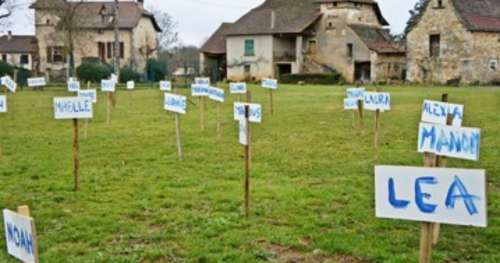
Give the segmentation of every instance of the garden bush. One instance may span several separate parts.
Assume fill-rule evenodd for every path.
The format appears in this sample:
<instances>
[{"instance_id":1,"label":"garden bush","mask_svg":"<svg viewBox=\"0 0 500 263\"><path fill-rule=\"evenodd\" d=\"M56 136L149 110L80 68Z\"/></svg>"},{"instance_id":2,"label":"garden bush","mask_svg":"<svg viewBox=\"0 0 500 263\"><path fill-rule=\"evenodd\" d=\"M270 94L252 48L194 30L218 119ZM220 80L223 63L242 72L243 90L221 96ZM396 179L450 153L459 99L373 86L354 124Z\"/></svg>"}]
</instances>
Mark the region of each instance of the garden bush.
<instances>
[{"instance_id":1,"label":"garden bush","mask_svg":"<svg viewBox=\"0 0 500 263\"><path fill-rule=\"evenodd\" d=\"M80 80L84 82L91 81L89 82L99 83L103 79L109 78L113 72L113 68L110 64L103 63L98 60L87 58L83 62L77 69L77 75Z\"/></svg>"},{"instance_id":2,"label":"garden bush","mask_svg":"<svg viewBox=\"0 0 500 263\"><path fill-rule=\"evenodd\" d=\"M340 74L336 73L325 73L323 74L285 74L279 77L280 83L289 84L296 84L301 82L309 84L337 84L345 82L343 78Z\"/></svg>"}]
</instances>

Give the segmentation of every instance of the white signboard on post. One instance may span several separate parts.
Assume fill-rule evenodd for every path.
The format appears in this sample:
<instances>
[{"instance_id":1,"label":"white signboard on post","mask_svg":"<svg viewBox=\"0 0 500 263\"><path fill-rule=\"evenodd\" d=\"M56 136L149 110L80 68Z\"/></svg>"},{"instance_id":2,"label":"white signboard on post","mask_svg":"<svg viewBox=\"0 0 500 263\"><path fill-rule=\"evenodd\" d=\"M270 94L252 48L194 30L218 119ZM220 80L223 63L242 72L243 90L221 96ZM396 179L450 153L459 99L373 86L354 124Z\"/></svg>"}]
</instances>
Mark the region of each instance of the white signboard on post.
<instances>
[{"instance_id":1,"label":"white signboard on post","mask_svg":"<svg viewBox=\"0 0 500 263\"><path fill-rule=\"evenodd\" d=\"M344 100L344 110L358 110L358 101L360 101L356 98L347 98L345 99Z\"/></svg>"},{"instance_id":2,"label":"white signboard on post","mask_svg":"<svg viewBox=\"0 0 500 263\"><path fill-rule=\"evenodd\" d=\"M364 100L364 94L366 90L366 88L348 88L346 91L346 95L348 99Z\"/></svg>"},{"instance_id":3,"label":"white signboard on post","mask_svg":"<svg viewBox=\"0 0 500 263\"><path fill-rule=\"evenodd\" d=\"M381 112L386 111L390 111L391 109L391 98L389 93L371 92L364 92L364 108L365 110L374 111L380 110Z\"/></svg>"},{"instance_id":4,"label":"white signboard on post","mask_svg":"<svg viewBox=\"0 0 500 263\"><path fill-rule=\"evenodd\" d=\"M6 245L8 254L26 263L38 263L38 258L36 231L34 221L32 218L24 216L6 209L4 209L3 214Z\"/></svg>"},{"instance_id":5,"label":"white signboard on post","mask_svg":"<svg viewBox=\"0 0 500 263\"><path fill-rule=\"evenodd\" d=\"M110 80L114 82L116 86L117 83L118 85L118 76L117 75L113 73L114 74L111 74Z\"/></svg>"},{"instance_id":6,"label":"white signboard on post","mask_svg":"<svg viewBox=\"0 0 500 263\"><path fill-rule=\"evenodd\" d=\"M7 75L7 76L2 77L2 81L1 81L4 86L8 88L7 89L13 93L15 93L17 88L17 83L11 79L11 77Z\"/></svg>"},{"instance_id":7,"label":"white signboard on post","mask_svg":"<svg viewBox=\"0 0 500 263\"><path fill-rule=\"evenodd\" d=\"M7 111L7 97L4 95L0 95L0 113L6 113Z\"/></svg>"},{"instance_id":8,"label":"white signboard on post","mask_svg":"<svg viewBox=\"0 0 500 263\"><path fill-rule=\"evenodd\" d=\"M54 98L54 113L55 119L63 120L66 119L91 119L93 116L93 104L91 99L83 97L65 97L63 98Z\"/></svg>"},{"instance_id":9,"label":"white signboard on post","mask_svg":"<svg viewBox=\"0 0 500 263\"><path fill-rule=\"evenodd\" d=\"M45 78L41 77L43 78L28 78L27 81L28 87L41 87L46 86L46 83Z\"/></svg>"},{"instance_id":10,"label":"white signboard on post","mask_svg":"<svg viewBox=\"0 0 500 263\"><path fill-rule=\"evenodd\" d=\"M455 127L437 124L421 123L420 122L418 142L418 152L423 153L432 153L437 155L469 160L478 161L480 156L480 147L481 133L479 128L465 128Z\"/></svg>"},{"instance_id":11,"label":"white signboard on post","mask_svg":"<svg viewBox=\"0 0 500 263\"><path fill-rule=\"evenodd\" d=\"M235 102L234 105L234 119L238 121L245 120L245 106L248 105L250 110L250 114L249 119L250 122L261 123L262 121L262 108L260 104L256 104L246 103Z\"/></svg>"},{"instance_id":12,"label":"white signboard on post","mask_svg":"<svg viewBox=\"0 0 500 263\"><path fill-rule=\"evenodd\" d=\"M208 91L209 91L209 95L208 95L210 99L216 101L220 102L224 102L224 97L225 93L223 89L216 88L214 87L210 87Z\"/></svg>"},{"instance_id":13,"label":"white signboard on post","mask_svg":"<svg viewBox=\"0 0 500 263\"><path fill-rule=\"evenodd\" d=\"M78 91L78 95L79 97L90 98L93 103L97 103L97 91L94 89L90 89L86 90L80 90Z\"/></svg>"},{"instance_id":14,"label":"white signboard on post","mask_svg":"<svg viewBox=\"0 0 500 263\"><path fill-rule=\"evenodd\" d=\"M165 111L169 111L182 114L186 114L187 106L187 100L185 96L177 95L175 94L165 93L164 106Z\"/></svg>"},{"instance_id":15,"label":"white signboard on post","mask_svg":"<svg viewBox=\"0 0 500 263\"><path fill-rule=\"evenodd\" d=\"M170 81L160 81L160 90L163 91L170 91L172 90L172 86Z\"/></svg>"},{"instance_id":16,"label":"white signboard on post","mask_svg":"<svg viewBox=\"0 0 500 263\"><path fill-rule=\"evenodd\" d=\"M68 91L71 92L79 92L80 88L80 82L73 79L69 80L67 84L68 86Z\"/></svg>"},{"instance_id":17,"label":"white signboard on post","mask_svg":"<svg viewBox=\"0 0 500 263\"><path fill-rule=\"evenodd\" d=\"M248 144L248 140L247 131L248 133L247 125L247 121L244 119L240 120L239 121L239 141L241 145L247 146Z\"/></svg>"},{"instance_id":18,"label":"white signboard on post","mask_svg":"<svg viewBox=\"0 0 500 263\"><path fill-rule=\"evenodd\" d=\"M201 77L199 78L195 78L195 85L199 85L208 87L209 85L210 87L210 80L209 78Z\"/></svg>"},{"instance_id":19,"label":"white signboard on post","mask_svg":"<svg viewBox=\"0 0 500 263\"><path fill-rule=\"evenodd\" d=\"M116 82L115 82L112 80L101 80L101 91L104 92L115 92L115 88Z\"/></svg>"},{"instance_id":20,"label":"white signboard on post","mask_svg":"<svg viewBox=\"0 0 500 263\"><path fill-rule=\"evenodd\" d=\"M454 104L442 102L435 101L425 100L423 104L422 111L422 120L423 122L439 124L446 125L448 116L451 114L453 121L451 125L455 127L461 127L463 122L464 114L464 105Z\"/></svg>"},{"instance_id":21,"label":"white signboard on post","mask_svg":"<svg viewBox=\"0 0 500 263\"><path fill-rule=\"evenodd\" d=\"M191 88L193 98L194 97L200 97L209 96L209 91L210 87L205 85L193 84Z\"/></svg>"},{"instance_id":22,"label":"white signboard on post","mask_svg":"<svg viewBox=\"0 0 500 263\"><path fill-rule=\"evenodd\" d=\"M135 82L133 81L128 81L127 84L127 90L134 90L135 88Z\"/></svg>"},{"instance_id":23,"label":"white signboard on post","mask_svg":"<svg viewBox=\"0 0 500 263\"><path fill-rule=\"evenodd\" d=\"M230 93L233 94L246 94L247 90L247 84L243 82L239 82L241 83L230 83Z\"/></svg>"},{"instance_id":24,"label":"white signboard on post","mask_svg":"<svg viewBox=\"0 0 500 263\"><path fill-rule=\"evenodd\" d=\"M278 81L275 79L263 79L261 85L264 88L271 89L275 90L278 89Z\"/></svg>"},{"instance_id":25,"label":"white signboard on post","mask_svg":"<svg viewBox=\"0 0 500 263\"><path fill-rule=\"evenodd\" d=\"M487 227L487 209L486 176L484 170L406 167L396 166L375 166L375 186L376 216L380 218L400 219L436 223L483 227Z\"/></svg>"}]
</instances>

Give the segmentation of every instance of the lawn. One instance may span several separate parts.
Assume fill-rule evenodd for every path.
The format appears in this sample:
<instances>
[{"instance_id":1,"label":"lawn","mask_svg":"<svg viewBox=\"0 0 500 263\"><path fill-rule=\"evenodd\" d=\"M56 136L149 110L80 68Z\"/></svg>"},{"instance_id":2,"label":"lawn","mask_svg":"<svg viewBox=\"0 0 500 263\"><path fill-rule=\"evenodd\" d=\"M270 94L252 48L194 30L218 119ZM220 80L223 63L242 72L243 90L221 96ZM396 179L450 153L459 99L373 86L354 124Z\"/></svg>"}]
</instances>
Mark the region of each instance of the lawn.
<instances>
[{"instance_id":1,"label":"lawn","mask_svg":"<svg viewBox=\"0 0 500 263\"><path fill-rule=\"evenodd\" d=\"M99 101L94 110L94 118L88 125L88 139L81 139L81 192L73 192L72 161L72 122L53 120L52 97L71 95L61 88L49 88L43 92L21 91L9 97L9 114L0 114L0 208L14 209L20 205L29 205L37 227L41 262L280 262L418 262L420 223L378 219L374 215L373 113L366 112L364 128L360 128L350 112L343 111L344 87L322 86L284 86L275 93L275 116L269 116L268 93L252 85L253 100L264 105L264 123L253 125L253 168L251 178L251 217L245 220L242 207L244 162L242 146L238 145L237 124L232 117L232 96L223 105L223 132L221 141L216 139L216 102L207 103L206 131L201 133L198 106L188 105L188 114L181 118L185 160L179 162L176 153L174 117L163 110L162 94L159 90L142 88L131 92L117 91L117 107L113 110L111 125L106 125L106 102L104 94L99 94ZM417 132L423 99L440 99L442 93L449 93L450 101L467 105L464 126L482 128L481 162L450 160L449 167L486 168L488 177L489 227L485 229L443 225L441 238L433 253L434 262L500 262L500 89L484 87L454 88L380 87L392 94L393 110L381 115L380 164L422 166L424 157L416 150ZM6 255L3 222L0 226L0 262L17 262Z\"/></svg>"}]
</instances>

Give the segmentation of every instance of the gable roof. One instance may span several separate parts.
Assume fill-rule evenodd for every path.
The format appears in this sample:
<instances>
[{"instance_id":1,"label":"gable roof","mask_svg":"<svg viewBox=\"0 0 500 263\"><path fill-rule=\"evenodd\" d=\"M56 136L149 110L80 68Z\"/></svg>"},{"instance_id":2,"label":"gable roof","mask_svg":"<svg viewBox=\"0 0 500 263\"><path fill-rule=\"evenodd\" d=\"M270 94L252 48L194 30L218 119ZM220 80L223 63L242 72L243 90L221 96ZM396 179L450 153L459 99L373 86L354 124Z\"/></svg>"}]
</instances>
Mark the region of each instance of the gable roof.
<instances>
[{"instance_id":1,"label":"gable roof","mask_svg":"<svg viewBox=\"0 0 500 263\"><path fill-rule=\"evenodd\" d=\"M222 23L221 25L209 39L204 43L200 49L201 52L216 55L221 55L226 53L226 35L228 31L232 25L232 23Z\"/></svg>"},{"instance_id":2,"label":"gable roof","mask_svg":"<svg viewBox=\"0 0 500 263\"><path fill-rule=\"evenodd\" d=\"M37 48L37 40L35 36L30 36L12 35L9 40L9 35L5 35L0 37L0 53L32 53L36 52Z\"/></svg>"},{"instance_id":3,"label":"gable roof","mask_svg":"<svg viewBox=\"0 0 500 263\"><path fill-rule=\"evenodd\" d=\"M349 2L365 4L369 4L373 6L374 11L380 24L383 26L389 26L388 22L383 15L381 10L378 4L375 0L318 0L315 2L320 3L332 3Z\"/></svg>"},{"instance_id":4,"label":"gable roof","mask_svg":"<svg viewBox=\"0 0 500 263\"><path fill-rule=\"evenodd\" d=\"M500 32L500 0L451 0L457 12L464 24L469 30L474 31Z\"/></svg>"},{"instance_id":5,"label":"gable roof","mask_svg":"<svg viewBox=\"0 0 500 263\"><path fill-rule=\"evenodd\" d=\"M266 0L263 4L251 10L246 14L234 23L228 31L226 35L248 35L271 34L294 34L301 33L321 16L321 14L318 6L315 2L315 0ZM273 13L274 11L274 27L271 26Z\"/></svg>"},{"instance_id":6,"label":"gable roof","mask_svg":"<svg viewBox=\"0 0 500 263\"><path fill-rule=\"evenodd\" d=\"M356 34L367 46L371 50L383 54L394 54L405 53L405 49L400 45L391 39L389 32L383 29L376 27L361 25L348 25Z\"/></svg>"},{"instance_id":7,"label":"gable roof","mask_svg":"<svg viewBox=\"0 0 500 263\"><path fill-rule=\"evenodd\" d=\"M53 8L54 6L67 4L78 5L77 9L77 13L86 19L82 19L81 29L109 29L113 27L112 19L103 19L103 15L112 15L114 2L98 2L94 1L76 2L68 2L64 0L38 0L29 7L40 10ZM153 14L141 7L138 3L132 2L125 2L119 1L119 17L120 15L119 25L120 29L132 29L136 27L141 18L145 17L151 20L153 26L158 33L162 31Z\"/></svg>"}]
</instances>

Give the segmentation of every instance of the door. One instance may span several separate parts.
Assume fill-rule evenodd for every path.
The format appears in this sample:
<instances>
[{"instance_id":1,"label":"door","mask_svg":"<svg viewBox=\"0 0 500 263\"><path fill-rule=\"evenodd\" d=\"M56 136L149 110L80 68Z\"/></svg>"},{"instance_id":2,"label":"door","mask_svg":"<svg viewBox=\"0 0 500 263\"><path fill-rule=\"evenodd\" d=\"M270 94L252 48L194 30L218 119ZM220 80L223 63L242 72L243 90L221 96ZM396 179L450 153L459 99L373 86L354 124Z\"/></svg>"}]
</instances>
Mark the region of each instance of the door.
<instances>
[{"instance_id":1,"label":"door","mask_svg":"<svg viewBox=\"0 0 500 263\"><path fill-rule=\"evenodd\" d=\"M355 81L360 82L369 82L371 79L371 62L356 62L355 65Z\"/></svg>"}]
</instances>

